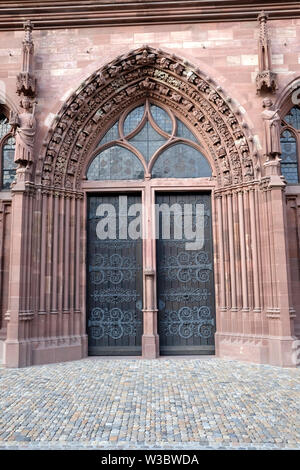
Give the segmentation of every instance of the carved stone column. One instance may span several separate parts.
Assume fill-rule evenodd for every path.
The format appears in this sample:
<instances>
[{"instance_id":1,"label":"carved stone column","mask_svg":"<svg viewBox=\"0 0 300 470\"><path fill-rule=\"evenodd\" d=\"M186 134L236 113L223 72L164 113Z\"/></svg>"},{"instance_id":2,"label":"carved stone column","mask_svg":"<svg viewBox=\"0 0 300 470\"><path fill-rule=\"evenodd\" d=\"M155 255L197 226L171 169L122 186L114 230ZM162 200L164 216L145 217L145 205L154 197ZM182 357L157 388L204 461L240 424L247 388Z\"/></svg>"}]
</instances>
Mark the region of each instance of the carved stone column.
<instances>
[{"instance_id":1,"label":"carved stone column","mask_svg":"<svg viewBox=\"0 0 300 470\"><path fill-rule=\"evenodd\" d=\"M12 222L11 243L8 310L6 314L7 323L7 337L4 346L4 363L6 367L22 367L31 365L31 321L33 318L33 311L30 304L30 274L31 261L30 257L31 233L32 228L28 221L30 218L31 206L30 201L31 197L30 188L25 182L18 182L12 190Z\"/></svg>"},{"instance_id":2,"label":"carved stone column","mask_svg":"<svg viewBox=\"0 0 300 470\"><path fill-rule=\"evenodd\" d=\"M285 195L284 192L285 184L282 178L278 175L274 174L274 162L265 162L266 174L270 173L267 191L268 221L268 226L270 249L270 260L272 280L272 290L268 298L272 300L267 307L267 312L269 335L268 341L269 345L269 363L282 366L296 366L293 362L293 342L297 338L293 337L294 331L294 323L291 290L291 285L288 255L287 239L285 234L286 220Z\"/></svg>"}]
</instances>

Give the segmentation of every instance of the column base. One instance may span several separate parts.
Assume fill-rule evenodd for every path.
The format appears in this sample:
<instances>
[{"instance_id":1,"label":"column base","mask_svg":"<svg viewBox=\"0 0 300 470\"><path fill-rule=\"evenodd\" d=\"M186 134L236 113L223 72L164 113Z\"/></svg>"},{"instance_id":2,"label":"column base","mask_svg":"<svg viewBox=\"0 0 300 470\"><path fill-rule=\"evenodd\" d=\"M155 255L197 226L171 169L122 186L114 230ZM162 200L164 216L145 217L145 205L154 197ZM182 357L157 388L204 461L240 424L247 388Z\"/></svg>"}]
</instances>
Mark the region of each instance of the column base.
<instances>
[{"instance_id":1,"label":"column base","mask_svg":"<svg viewBox=\"0 0 300 470\"><path fill-rule=\"evenodd\" d=\"M4 343L3 359L3 363L5 367L10 368L20 368L29 366L32 364L31 343L30 341L26 340L21 341L17 340L6 340Z\"/></svg>"},{"instance_id":2,"label":"column base","mask_svg":"<svg viewBox=\"0 0 300 470\"><path fill-rule=\"evenodd\" d=\"M267 364L284 367L295 367L300 364L300 347L297 342L297 338L291 337L277 337L222 333L215 333L216 356L221 358L237 360L261 364Z\"/></svg>"},{"instance_id":3,"label":"column base","mask_svg":"<svg viewBox=\"0 0 300 470\"><path fill-rule=\"evenodd\" d=\"M86 335L81 336L48 338L44 338L39 340L17 341L7 340L4 345L4 366L8 368L19 368L34 365L38 365L76 360L77 360L87 357L87 344Z\"/></svg>"},{"instance_id":4,"label":"column base","mask_svg":"<svg viewBox=\"0 0 300 470\"><path fill-rule=\"evenodd\" d=\"M159 336L156 334L152 335L143 335L142 338L142 357L145 359L154 359L158 357L159 357Z\"/></svg>"}]
</instances>

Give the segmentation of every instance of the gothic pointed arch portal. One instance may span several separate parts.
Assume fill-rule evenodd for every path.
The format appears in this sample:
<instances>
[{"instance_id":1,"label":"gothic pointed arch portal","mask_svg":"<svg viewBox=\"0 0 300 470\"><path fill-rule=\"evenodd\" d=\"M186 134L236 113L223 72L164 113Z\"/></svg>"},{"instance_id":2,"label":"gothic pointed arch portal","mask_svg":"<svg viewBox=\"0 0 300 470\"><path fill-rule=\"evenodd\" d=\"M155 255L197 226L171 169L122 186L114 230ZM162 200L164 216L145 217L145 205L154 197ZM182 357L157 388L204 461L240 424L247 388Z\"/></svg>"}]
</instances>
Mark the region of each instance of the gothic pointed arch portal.
<instances>
[{"instance_id":1,"label":"gothic pointed arch portal","mask_svg":"<svg viewBox=\"0 0 300 470\"><path fill-rule=\"evenodd\" d=\"M173 55L148 47L144 47L119 57L93 74L65 103L53 122L44 143L44 152L41 156L37 176L43 186L51 188L77 191L81 189L82 171L85 161L93 150L103 129L108 128L118 115L137 101L148 97L168 107L178 114L184 122L193 128L206 151L206 155L214 169L218 187L222 187L253 180L254 176L253 163L254 153L252 136L246 130L247 126L241 119L238 111L234 111L231 106L231 100L226 96L221 88L214 85L209 77L204 77L193 66Z\"/></svg>"},{"instance_id":2,"label":"gothic pointed arch portal","mask_svg":"<svg viewBox=\"0 0 300 470\"><path fill-rule=\"evenodd\" d=\"M254 145L249 129L225 92L190 64L173 55L146 46L115 59L88 78L66 102L56 117L45 140L36 175L37 182L43 195L45 207L53 208L53 218L47 217L44 230L50 238L44 237L44 248L49 257L55 252L58 261L63 257L60 246L65 246L64 269L42 265L42 279L52 269L51 296L51 312L59 310L59 302L66 313L71 309L78 321L76 313L86 312L86 320L81 320L82 342L87 350L87 332L89 336L88 346L91 353L95 354L99 344L112 344L117 352L124 346L113 335L121 329L141 332L141 321L143 325L142 349L144 357L156 357L159 353L158 327L162 341L162 330L167 331L163 348L167 351L198 351L190 336L196 337L196 347L203 346L202 351L214 351L215 314L213 242L212 232L216 243L217 225L222 213L210 195L254 181ZM93 211L98 196L90 197L95 191L103 201L112 190L116 192L137 191L133 197L143 196L143 226L149 235L138 248L135 244L133 265L140 265L139 277L142 281L142 287L126 282L117 286L112 283L117 279L110 277L103 291L99 276L102 267L96 266L94 259L106 259L105 263L115 262L115 251L110 253L108 246L102 254L103 244L92 243L91 233L96 221ZM174 248L176 263L189 257L189 273L194 273L188 285L183 285L190 298L188 305L184 295L174 303L165 301L166 296L172 295L174 280L166 281L164 290L156 288L158 277L171 267L163 261L170 259L169 246L156 243L150 209L155 202L167 200L182 204L197 201L201 197L206 210L208 244L203 253L183 254L182 249ZM122 156L132 151L140 161L142 181L115 181L120 178L114 174L108 181L90 181L89 175L95 171L98 148L105 153L111 143L101 144L101 139L118 122L120 135L114 143L122 149ZM185 179L153 179L160 174L156 164L161 155L168 159L180 140L176 132L177 120L183 124L194 138L187 140L190 150L202 157L201 169L206 168L202 175L187 171ZM130 135L126 136L122 129L126 115L139 105L145 106L144 119L137 130L149 119L154 129L167 139L167 143L146 159L131 146ZM173 123L172 131L165 132L157 127L151 115L152 105L168 113ZM124 297L125 290L136 298L135 304L117 311L122 302L116 304L116 296ZM106 295L113 293L113 304L107 303L100 312L97 298L100 291ZM139 347L138 341L133 345L130 334L126 350L128 355ZM219 298L225 288L223 276L217 271L216 281L221 285ZM175 329L180 342L175 345L167 336ZM173 309L179 312L179 323L170 324ZM137 314L132 324L122 323L135 310ZM218 263L222 266L224 255L217 243ZM178 270L177 282L180 288L180 276L187 273L185 266ZM209 308L199 307L199 300L210 299ZM45 307L42 298L47 287L45 280L40 299L42 311ZM61 220L65 229L64 234L56 235ZM59 293L58 278L62 278L63 295ZM142 296L143 313L135 307L139 304ZM186 164L181 150L181 169ZM89 269L84 276L86 255ZM164 307L158 322L157 310ZM115 272L115 266L107 266L111 272ZM84 289L94 284L92 291ZM83 229L88 224L87 235ZM221 297L215 304L220 305ZM160 254L157 260L156 251Z\"/></svg>"},{"instance_id":3,"label":"gothic pointed arch portal","mask_svg":"<svg viewBox=\"0 0 300 470\"><path fill-rule=\"evenodd\" d=\"M289 292L289 274L285 243L285 216L284 181L272 173L272 160L260 168L253 137L242 115L222 88L191 65L175 56L146 46L115 59L88 78L64 104L49 129L31 182L26 181L13 188L12 223L13 242L11 251L16 257L13 266L19 266L19 271L11 269L7 335L5 346L6 366L15 367L82 358L88 354L87 325L94 329L94 335L101 335L101 327L113 326L110 333L114 342L121 328L130 330L130 317L114 306L107 311L94 311L94 317L88 317L86 256L89 195L101 192L103 198L113 191L141 197L146 208L155 203L156 191L162 199L169 190L169 198L179 193L208 194L211 201L213 255L210 260L205 254L189 257L181 252L171 257L163 245L158 257L160 265L157 271L155 237L152 214L144 211L142 226L150 235L135 252L140 272L144 291L123 286L117 294L133 300L140 311L136 327L143 330L143 355L150 358L159 355L157 323L157 307L166 309L160 327L170 327L188 342L192 325L197 329L197 334L206 340L214 327L215 352L218 356L278 365L295 365L292 358L293 338L293 309ZM109 129L140 103L154 104L179 119L196 138L196 142L189 142L191 150L200 151L212 170L212 177L160 178L152 174L161 148L150 158L148 166L140 160L145 177L134 180L88 180L88 172L99 142ZM185 302L189 296L197 303L187 307L179 306L177 320L174 307L167 304L170 299L182 300L180 292L172 285L166 302L165 291L156 290L159 268L161 273L178 274L181 281L199 278L200 282L213 279L215 290L215 319L209 317L209 311L199 306L198 297L208 294L194 286L183 296ZM103 253L111 262L110 279L116 283L115 266L122 266L130 279L131 263L121 264L117 253ZM118 144L130 152L130 134L117 137ZM96 282L109 270L100 270ZM165 260L176 265L167 266Z\"/></svg>"}]
</instances>

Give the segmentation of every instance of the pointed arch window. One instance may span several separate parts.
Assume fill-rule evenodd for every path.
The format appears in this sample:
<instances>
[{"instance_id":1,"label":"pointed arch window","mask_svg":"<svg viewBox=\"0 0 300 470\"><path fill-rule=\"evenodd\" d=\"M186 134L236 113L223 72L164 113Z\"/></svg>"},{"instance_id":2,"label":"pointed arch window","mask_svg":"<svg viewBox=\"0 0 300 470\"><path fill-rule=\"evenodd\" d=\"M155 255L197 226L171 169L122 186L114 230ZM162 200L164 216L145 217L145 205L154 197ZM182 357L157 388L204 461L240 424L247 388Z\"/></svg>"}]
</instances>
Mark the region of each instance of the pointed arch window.
<instances>
[{"instance_id":1,"label":"pointed arch window","mask_svg":"<svg viewBox=\"0 0 300 470\"><path fill-rule=\"evenodd\" d=\"M2 112L0 112L0 172L1 177L0 186L0 190L10 190L10 186L15 177L16 170L16 166L14 162L15 142L9 122L7 116Z\"/></svg>"},{"instance_id":2,"label":"pointed arch window","mask_svg":"<svg viewBox=\"0 0 300 470\"><path fill-rule=\"evenodd\" d=\"M293 106L282 121L281 144L281 171L288 184L299 184L299 165L300 143L300 110L299 106Z\"/></svg>"},{"instance_id":3,"label":"pointed arch window","mask_svg":"<svg viewBox=\"0 0 300 470\"><path fill-rule=\"evenodd\" d=\"M120 118L106 133L101 139L87 171L87 180L133 180L142 179L146 176L154 178L195 178L212 176L212 170L207 160L203 154L201 146L193 132L169 110L164 109L146 99L144 103L123 113Z\"/></svg>"}]
</instances>

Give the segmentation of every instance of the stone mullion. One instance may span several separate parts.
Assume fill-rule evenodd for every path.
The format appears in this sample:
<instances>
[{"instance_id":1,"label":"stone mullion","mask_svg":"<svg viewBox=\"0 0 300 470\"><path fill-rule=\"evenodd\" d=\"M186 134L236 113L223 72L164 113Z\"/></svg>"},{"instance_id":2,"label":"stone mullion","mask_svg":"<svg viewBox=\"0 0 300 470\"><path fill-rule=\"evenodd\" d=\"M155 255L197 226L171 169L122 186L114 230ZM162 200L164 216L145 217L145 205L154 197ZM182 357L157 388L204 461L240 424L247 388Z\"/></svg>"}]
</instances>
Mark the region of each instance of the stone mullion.
<instances>
[{"instance_id":1,"label":"stone mullion","mask_svg":"<svg viewBox=\"0 0 300 470\"><path fill-rule=\"evenodd\" d=\"M156 228L152 222L156 220L155 213L155 194L152 190L150 181L148 181L142 196L142 203L143 211L142 218L143 234L143 324L142 347L142 356L148 358L156 358L159 354L159 340L157 324L157 315L158 313L156 296L156 275L155 244L156 240L155 233Z\"/></svg>"}]
</instances>

